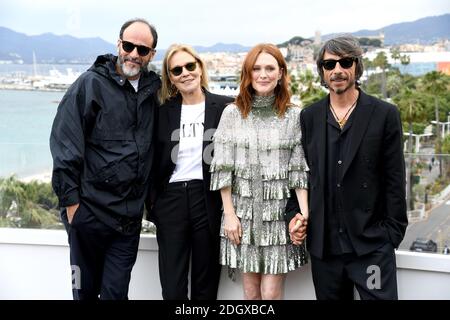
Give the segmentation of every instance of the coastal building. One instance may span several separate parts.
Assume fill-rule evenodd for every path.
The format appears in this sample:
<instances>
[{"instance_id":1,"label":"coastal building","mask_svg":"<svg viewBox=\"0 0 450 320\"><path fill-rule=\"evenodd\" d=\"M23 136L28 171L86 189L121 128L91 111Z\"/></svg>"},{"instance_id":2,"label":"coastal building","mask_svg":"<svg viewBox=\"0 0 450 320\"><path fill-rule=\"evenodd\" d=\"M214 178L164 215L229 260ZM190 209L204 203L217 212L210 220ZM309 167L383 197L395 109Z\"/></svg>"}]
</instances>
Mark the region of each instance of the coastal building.
<instances>
[{"instance_id":1,"label":"coastal building","mask_svg":"<svg viewBox=\"0 0 450 320\"><path fill-rule=\"evenodd\" d=\"M440 71L450 75L450 51L434 51L424 50L423 45L421 51L415 52L402 51L401 54L409 56L410 63L406 65L402 65L399 60L393 59L389 48L384 48L378 49L365 53L365 57L372 61L376 57L379 52L383 51L386 55L388 59L388 63L395 67L399 68L400 72L404 73L408 73L415 76L420 76L432 71ZM407 47L403 47L404 50Z\"/></svg>"}]
</instances>

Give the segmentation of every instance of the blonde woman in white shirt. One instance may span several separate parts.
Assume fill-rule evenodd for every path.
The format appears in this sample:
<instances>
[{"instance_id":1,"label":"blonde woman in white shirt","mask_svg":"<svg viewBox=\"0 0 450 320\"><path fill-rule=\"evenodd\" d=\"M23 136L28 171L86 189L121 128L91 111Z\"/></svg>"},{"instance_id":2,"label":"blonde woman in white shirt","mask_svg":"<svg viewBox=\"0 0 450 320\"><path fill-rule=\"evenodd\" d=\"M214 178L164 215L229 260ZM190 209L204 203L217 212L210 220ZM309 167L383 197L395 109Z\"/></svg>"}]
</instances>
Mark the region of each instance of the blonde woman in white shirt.
<instances>
[{"instance_id":1,"label":"blonde woman in white shirt","mask_svg":"<svg viewBox=\"0 0 450 320\"><path fill-rule=\"evenodd\" d=\"M162 291L162 295L165 300L216 300L221 267L219 263L219 233L222 203L219 191L209 191L210 179L209 166L212 156L212 146L211 139L218 124L223 110L232 98L213 94L207 91L208 85L207 73L204 62L190 45L176 44L167 49L162 68L162 87L159 95L161 105L157 125L152 193L150 197L150 218L156 225L159 250L159 268ZM188 279L190 260L192 261L190 282ZM191 285L191 291L188 295L189 281Z\"/></svg>"}]
</instances>

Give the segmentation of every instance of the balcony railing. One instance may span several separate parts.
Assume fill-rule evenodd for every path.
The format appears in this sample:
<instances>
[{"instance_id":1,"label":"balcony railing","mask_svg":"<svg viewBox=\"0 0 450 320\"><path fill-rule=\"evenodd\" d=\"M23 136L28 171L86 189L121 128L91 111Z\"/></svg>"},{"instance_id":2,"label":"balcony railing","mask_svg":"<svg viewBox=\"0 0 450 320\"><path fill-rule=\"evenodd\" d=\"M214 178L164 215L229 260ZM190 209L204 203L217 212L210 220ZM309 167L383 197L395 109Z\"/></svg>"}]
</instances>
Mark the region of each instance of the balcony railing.
<instances>
[{"instance_id":1,"label":"balcony railing","mask_svg":"<svg viewBox=\"0 0 450 320\"><path fill-rule=\"evenodd\" d=\"M69 248L67 244L67 233L62 230L19 229L5 228L0 228L0 256L3 260L0 264L0 299L47 299L66 300L71 299L71 270L69 264ZM450 299L450 255L396 251L399 299L407 300L412 299ZM155 237L151 235L142 235L137 260L132 273L129 295L130 299L148 299L157 300L161 299L161 290L158 271L158 250ZM285 283L285 292L284 299L291 300L306 300L315 299L310 267L310 263L293 272L288 273ZM218 298L222 300L243 299L241 279L239 275L234 283L227 276L227 271L223 270L220 282Z\"/></svg>"},{"instance_id":2,"label":"balcony railing","mask_svg":"<svg viewBox=\"0 0 450 320\"><path fill-rule=\"evenodd\" d=\"M15 179L8 179L9 174L0 174L0 275L0 299L71 299L71 274L66 234L59 222L56 200L52 198L50 186L34 188L42 191L48 189L43 195L47 198L39 203L32 204L30 190L22 184L37 179L48 182L50 178L50 165L45 165L50 157L48 145L9 145L13 150L0 154L0 165L5 170L15 162L21 171ZM443 255L446 246L450 248L450 155L437 155L431 154L406 154L407 177L408 212L409 224L405 238L397 252L399 294L401 299L450 299L450 287L444 284L450 283L450 255ZM138 259L133 272L130 290L130 299L161 299L158 272L158 249L154 236L146 234L141 237ZM285 291L285 299L315 299L310 269L307 264L304 268L288 274ZM227 272L223 272L220 285L219 299L242 299L241 283L239 277L235 283L226 277ZM30 150L39 155L37 165L29 165L33 159ZM424 253L429 249L433 251L433 246L422 245L430 241L436 244L435 253ZM417 239L421 240L412 249L425 252L414 252L409 250ZM36 172L26 171L30 168L36 168ZM62 230L45 230L45 228L54 229L58 227ZM426 145L420 151L427 152Z\"/></svg>"}]
</instances>

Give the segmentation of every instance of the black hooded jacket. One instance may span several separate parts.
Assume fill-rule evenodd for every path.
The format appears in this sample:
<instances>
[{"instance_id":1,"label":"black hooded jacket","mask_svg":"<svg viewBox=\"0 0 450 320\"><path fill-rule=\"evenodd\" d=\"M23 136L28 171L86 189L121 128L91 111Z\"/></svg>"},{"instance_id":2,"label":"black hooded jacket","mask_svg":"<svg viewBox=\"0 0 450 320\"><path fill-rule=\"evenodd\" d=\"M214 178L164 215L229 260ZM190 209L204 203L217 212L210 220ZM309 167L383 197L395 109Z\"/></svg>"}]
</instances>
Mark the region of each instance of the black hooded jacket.
<instances>
[{"instance_id":1,"label":"black hooded jacket","mask_svg":"<svg viewBox=\"0 0 450 320\"><path fill-rule=\"evenodd\" d=\"M125 234L135 232L140 226L153 156L153 134L158 104L156 93L161 84L159 76L152 72L141 72L137 93L127 79L117 73L115 68L117 57L109 54L98 57L92 67L75 81L64 96L59 106L53 125L50 138L50 147L53 159L53 170L52 185L59 199L60 208L80 203L80 210L87 210L104 223Z\"/></svg>"}]
</instances>

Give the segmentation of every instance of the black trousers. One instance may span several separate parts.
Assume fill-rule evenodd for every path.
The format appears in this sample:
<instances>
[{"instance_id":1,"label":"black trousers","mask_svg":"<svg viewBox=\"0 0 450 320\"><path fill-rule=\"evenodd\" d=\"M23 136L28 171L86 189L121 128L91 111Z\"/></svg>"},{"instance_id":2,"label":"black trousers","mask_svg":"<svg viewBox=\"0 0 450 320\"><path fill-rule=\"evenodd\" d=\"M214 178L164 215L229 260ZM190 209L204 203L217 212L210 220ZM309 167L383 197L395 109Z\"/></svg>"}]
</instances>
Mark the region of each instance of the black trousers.
<instances>
[{"instance_id":1,"label":"black trousers","mask_svg":"<svg viewBox=\"0 0 450 320\"><path fill-rule=\"evenodd\" d=\"M124 235L114 230L100 221L80 203L71 224L68 224L66 209L61 210L61 217L68 233L70 249L70 259L72 270L72 283L73 299L78 300L128 300L128 292L132 269L136 260L140 236L139 231L132 235Z\"/></svg>"},{"instance_id":2,"label":"black trousers","mask_svg":"<svg viewBox=\"0 0 450 320\"><path fill-rule=\"evenodd\" d=\"M170 183L156 201L154 208L154 216L157 229L157 238L159 249L159 270L163 300L188 300L188 278L190 261L191 259L191 290L190 299L195 300L216 300L221 268L219 261L219 235L213 235L209 226L208 218L205 203L203 183L200 179L191 181Z\"/></svg>"},{"instance_id":3,"label":"black trousers","mask_svg":"<svg viewBox=\"0 0 450 320\"><path fill-rule=\"evenodd\" d=\"M370 300L374 299L387 300L398 300L397 288L396 267L395 253L392 244L387 243L373 252L359 257L355 254L333 255L320 259L311 255L311 266L313 279L317 300L353 300L355 287L359 294L362 300Z\"/></svg>"}]
</instances>

